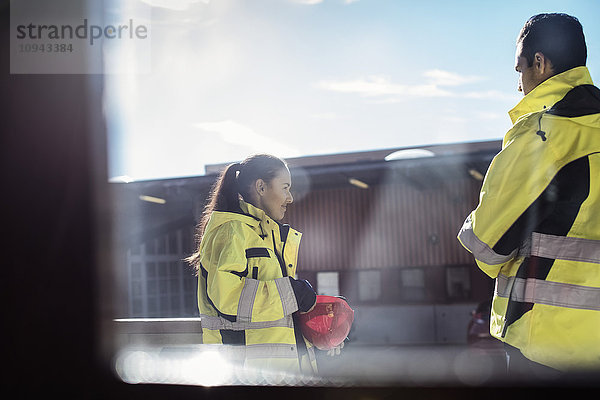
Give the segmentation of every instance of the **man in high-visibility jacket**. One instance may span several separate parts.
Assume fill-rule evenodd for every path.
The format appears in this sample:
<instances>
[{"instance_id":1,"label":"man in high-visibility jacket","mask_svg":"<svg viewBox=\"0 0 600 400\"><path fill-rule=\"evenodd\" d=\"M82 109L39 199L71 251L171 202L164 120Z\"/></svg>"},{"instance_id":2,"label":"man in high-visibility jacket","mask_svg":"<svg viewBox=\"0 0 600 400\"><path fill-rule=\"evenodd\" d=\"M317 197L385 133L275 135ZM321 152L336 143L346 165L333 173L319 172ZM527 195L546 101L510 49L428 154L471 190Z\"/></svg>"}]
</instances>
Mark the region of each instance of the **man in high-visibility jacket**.
<instances>
[{"instance_id":1,"label":"man in high-visibility jacket","mask_svg":"<svg viewBox=\"0 0 600 400\"><path fill-rule=\"evenodd\" d=\"M528 19L517 40L516 69L520 74L519 89L526 96L509 112L513 125L504 138L502 149L492 161L482 186L479 205L467 218L458 235L460 243L473 254L479 267L488 275L496 280L490 325L491 334L506 343L509 372L526 373L600 370L600 90L594 86L585 64L587 53L582 27L576 18L563 14L540 14Z\"/></svg>"}]
</instances>

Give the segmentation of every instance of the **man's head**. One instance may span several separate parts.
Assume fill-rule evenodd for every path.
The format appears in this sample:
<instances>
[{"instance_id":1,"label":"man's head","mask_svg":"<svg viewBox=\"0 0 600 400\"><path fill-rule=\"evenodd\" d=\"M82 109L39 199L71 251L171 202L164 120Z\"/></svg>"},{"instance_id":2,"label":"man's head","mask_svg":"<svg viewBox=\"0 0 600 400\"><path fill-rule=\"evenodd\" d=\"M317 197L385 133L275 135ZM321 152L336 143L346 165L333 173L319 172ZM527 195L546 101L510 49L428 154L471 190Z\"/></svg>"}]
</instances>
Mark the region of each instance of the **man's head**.
<instances>
[{"instance_id":1,"label":"man's head","mask_svg":"<svg viewBox=\"0 0 600 400\"><path fill-rule=\"evenodd\" d=\"M520 73L519 88L526 95L538 85L550 77L575 67L585 65L587 57L587 50L582 27L577 18L564 14L554 13L550 14L539 14L532 17L527 21L521 30L517 39L516 64L515 69Z\"/></svg>"}]
</instances>

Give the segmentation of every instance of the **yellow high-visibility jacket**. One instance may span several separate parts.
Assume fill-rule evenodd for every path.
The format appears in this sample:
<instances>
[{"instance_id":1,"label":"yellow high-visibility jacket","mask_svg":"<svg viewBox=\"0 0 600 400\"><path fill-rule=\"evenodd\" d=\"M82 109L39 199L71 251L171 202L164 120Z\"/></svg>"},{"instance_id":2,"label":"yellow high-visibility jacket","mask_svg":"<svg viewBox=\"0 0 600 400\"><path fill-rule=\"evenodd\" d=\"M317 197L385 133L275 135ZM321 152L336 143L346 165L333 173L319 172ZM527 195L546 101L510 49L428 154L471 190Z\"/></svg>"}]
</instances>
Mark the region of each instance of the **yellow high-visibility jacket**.
<instances>
[{"instance_id":1,"label":"yellow high-visibility jacket","mask_svg":"<svg viewBox=\"0 0 600 400\"><path fill-rule=\"evenodd\" d=\"M530 360L561 370L600 369L600 90L594 86L586 67L577 67L546 80L529 93L509 112L513 125L504 138L502 148L490 165L481 189L479 205L467 218L457 238L463 246L473 254L479 267L496 281L490 327L493 336L517 348Z\"/></svg>"},{"instance_id":2,"label":"yellow high-visibility jacket","mask_svg":"<svg viewBox=\"0 0 600 400\"><path fill-rule=\"evenodd\" d=\"M294 319L298 306L289 277L295 277L301 233L273 220L262 210L240 200L241 213L229 212L213 212L207 225L200 245L198 299L204 344L224 344L228 354L243 361L246 367L274 371L283 371L293 374L313 374L317 372L314 348L302 335Z\"/></svg>"}]
</instances>

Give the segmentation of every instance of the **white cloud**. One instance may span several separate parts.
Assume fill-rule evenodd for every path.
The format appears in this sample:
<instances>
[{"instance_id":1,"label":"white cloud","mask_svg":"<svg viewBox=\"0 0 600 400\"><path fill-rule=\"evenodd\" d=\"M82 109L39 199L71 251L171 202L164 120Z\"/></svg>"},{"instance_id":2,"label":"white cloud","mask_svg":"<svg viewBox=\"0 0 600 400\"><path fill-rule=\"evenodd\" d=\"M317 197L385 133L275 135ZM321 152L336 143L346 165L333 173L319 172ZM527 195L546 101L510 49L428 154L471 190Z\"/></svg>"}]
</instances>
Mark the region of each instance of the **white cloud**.
<instances>
[{"instance_id":1,"label":"white cloud","mask_svg":"<svg viewBox=\"0 0 600 400\"><path fill-rule=\"evenodd\" d=\"M469 121L469 119L465 117L460 117L455 115L453 116L445 116L441 117L441 120L445 122L454 123L465 123Z\"/></svg>"},{"instance_id":2,"label":"white cloud","mask_svg":"<svg viewBox=\"0 0 600 400\"><path fill-rule=\"evenodd\" d=\"M477 82L483 80L484 78L477 76L464 76L454 73L437 69L426 71L423 75L430 80L431 84L442 86L457 86Z\"/></svg>"},{"instance_id":3,"label":"white cloud","mask_svg":"<svg viewBox=\"0 0 600 400\"><path fill-rule=\"evenodd\" d=\"M376 103L392 103L402 101L407 98L424 97L445 97L479 99L515 100L517 96L493 90L464 92L456 90L459 87L483 81L487 78L476 76L465 76L443 70L433 69L423 73L425 84L414 84L410 85L393 82L388 76L374 75L351 80L325 80L317 82L314 86L320 89L341 93L357 94L364 97L377 98Z\"/></svg>"},{"instance_id":4,"label":"white cloud","mask_svg":"<svg viewBox=\"0 0 600 400\"><path fill-rule=\"evenodd\" d=\"M306 5L314 5L323 3L324 0L289 0L295 3ZM342 0L345 5L351 4L359 1L361 0Z\"/></svg>"},{"instance_id":5,"label":"white cloud","mask_svg":"<svg viewBox=\"0 0 600 400\"><path fill-rule=\"evenodd\" d=\"M311 118L321 120L337 120L341 118L340 115L337 114L333 112L324 112L320 113L315 113L310 115Z\"/></svg>"},{"instance_id":6,"label":"white cloud","mask_svg":"<svg viewBox=\"0 0 600 400\"><path fill-rule=\"evenodd\" d=\"M292 2L305 5L312 5L319 4L323 2L323 0L292 0Z\"/></svg>"},{"instance_id":7,"label":"white cloud","mask_svg":"<svg viewBox=\"0 0 600 400\"><path fill-rule=\"evenodd\" d=\"M501 113L487 112L479 112L475 115L480 119L485 120L495 120L505 118L507 117L506 113L502 114Z\"/></svg>"},{"instance_id":8,"label":"white cloud","mask_svg":"<svg viewBox=\"0 0 600 400\"><path fill-rule=\"evenodd\" d=\"M243 147L247 153L254 153L263 152L275 154L284 157L299 156L298 152L294 149L277 140L273 137L268 137L257 133L251 128L239 123L229 120L224 121L210 122L202 122L192 125L204 131L215 133L220 141L233 145Z\"/></svg>"},{"instance_id":9,"label":"white cloud","mask_svg":"<svg viewBox=\"0 0 600 400\"><path fill-rule=\"evenodd\" d=\"M468 92L461 95L466 98L475 99L490 99L505 100L513 102L520 100L521 96L517 93L510 93L502 92L495 90L487 90L489 91L484 91Z\"/></svg>"},{"instance_id":10,"label":"white cloud","mask_svg":"<svg viewBox=\"0 0 600 400\"><path fill-rule=\"evenodd\" d=\"M326 90L344 93L354 93L366 97L383 96L387 96L428 97L439 97L448 96L451 94L435 85L430 84L420 85L405 85L393 83L388 77L380 76L370 76L365 79L359 79L348 81L321 81L316 83L316 87Z\"/></svg>"},{"instance_id":11,"label":"white cloud","mask_svg":"<svg viewBox=\"0 0 600 400\"><path fill-rule=\"evenodd\" d=\"M211 0L143 0L141 1L153 7L165 8L177 11L182 11L188 9L189 6L196 3L201 2L204 4L208 4Z\"/></svg>"}]
</instances>

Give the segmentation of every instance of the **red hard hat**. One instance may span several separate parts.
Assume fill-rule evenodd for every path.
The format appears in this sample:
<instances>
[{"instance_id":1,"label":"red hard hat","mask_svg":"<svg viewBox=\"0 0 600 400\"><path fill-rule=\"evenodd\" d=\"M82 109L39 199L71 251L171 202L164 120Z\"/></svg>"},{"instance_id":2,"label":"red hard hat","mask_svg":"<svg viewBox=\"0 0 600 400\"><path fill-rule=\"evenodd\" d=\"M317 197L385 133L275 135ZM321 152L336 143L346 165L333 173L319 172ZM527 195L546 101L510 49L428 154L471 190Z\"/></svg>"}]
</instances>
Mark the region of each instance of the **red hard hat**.
<instances>
[{"instance_id":1,"label":"red hard hat","mask_svg":"<svg viewBox=\"0 0 600 400\"><path fill-rule=\"evenodd\" d=\"M324 350L332 349L342 343L347 336L351 328L354 318L354 312L343 298L333 296L317 295L316 305L309 313L300 314L300 324L302 333L306 339L319 349Z\"/></svg>"}]
</instances>

